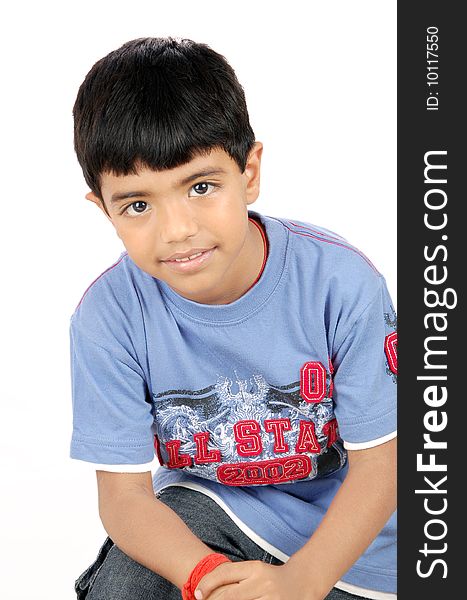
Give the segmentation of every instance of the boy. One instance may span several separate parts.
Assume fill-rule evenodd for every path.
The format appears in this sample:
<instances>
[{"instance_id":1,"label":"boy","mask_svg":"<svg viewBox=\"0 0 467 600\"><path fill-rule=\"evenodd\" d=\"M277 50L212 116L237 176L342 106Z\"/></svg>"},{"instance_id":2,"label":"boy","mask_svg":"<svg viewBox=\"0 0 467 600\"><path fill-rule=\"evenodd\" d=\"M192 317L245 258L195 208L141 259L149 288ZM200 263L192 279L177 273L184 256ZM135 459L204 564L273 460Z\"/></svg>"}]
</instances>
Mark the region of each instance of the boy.
<instances>
[{"instance_id":1,"label":"boy","mask_svg":"<svg viewBox=\"0 0 467 600\"><path fill-rule=\"evenodd\" d=\"M114 226L127 251L89 287L71 319L74 428L70 456L92 463L97 472L100 516L108 536L95 562L75 581L77 596L88 600L201 598L207 600L395 598L395 384L397 370L395 316L383 277L364 256L341 237L301 221L267 217L247 208L258 198L262 148L251 128L242 88L225 59L205 45L186 40L151 38L130 41L95 64L80 88L74 108L76 153L91 191L86 197L97 205ZM150 464L156 452L161 466L152 479Z\"/></svg>"}]
</instances>

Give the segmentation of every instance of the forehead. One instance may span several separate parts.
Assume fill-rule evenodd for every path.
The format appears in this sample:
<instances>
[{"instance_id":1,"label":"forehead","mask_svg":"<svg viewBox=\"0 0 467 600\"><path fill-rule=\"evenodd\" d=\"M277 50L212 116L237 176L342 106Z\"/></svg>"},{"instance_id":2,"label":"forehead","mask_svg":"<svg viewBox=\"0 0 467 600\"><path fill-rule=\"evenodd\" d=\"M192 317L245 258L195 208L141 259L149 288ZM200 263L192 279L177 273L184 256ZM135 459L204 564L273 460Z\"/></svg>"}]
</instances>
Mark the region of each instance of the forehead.
<instances>
[{"instance_id":1,"label":"forehead","mask_svg":"<svg viewBox=\"0 0 467 600\"><path fill-rule=\"evenodd\" d=\"M152 192L177 189L203 176L222 177L240 175L240 170L236 162L223 150L215 149L208 154L197 156L187 163L172 169L157 171L144 167L138 170L137 174L119 175L112 173L103 173L101 177L101 193L107 200L117 201L127 194L143 189L148 192Z\"/></svg>"}]
</instances>

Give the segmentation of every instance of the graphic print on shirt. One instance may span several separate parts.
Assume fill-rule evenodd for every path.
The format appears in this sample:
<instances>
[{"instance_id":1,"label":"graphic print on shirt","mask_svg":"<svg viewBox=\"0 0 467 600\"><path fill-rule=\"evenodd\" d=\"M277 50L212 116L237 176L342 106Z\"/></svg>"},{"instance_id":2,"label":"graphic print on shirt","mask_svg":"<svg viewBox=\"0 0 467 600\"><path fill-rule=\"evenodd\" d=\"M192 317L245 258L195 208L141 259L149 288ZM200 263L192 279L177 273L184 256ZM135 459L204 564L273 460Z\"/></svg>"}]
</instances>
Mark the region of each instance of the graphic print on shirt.
<instances>
[{"instance_id":1,"label":"graphic print on shirt","mask_svg":"<svg viewBox=\"0 0 467 600\"><path fill-rule=\"evenodd\" d=\"M332 369L329 373L319 361L307 361L300 370L300 380L283 386L269 384L262 374L256 373L249 379L238 378L235 371L235 380L225 376L219 376L215 384L200 390L169 390L154 395L155 446L160 461L166 468L185 469L188 473L232 486L274 484L305 480L332 473L345 466L347 455L339 436L332 402Z\"/></svg>"},{"instance_id":2,"label":"graphic print on shirt","mask_svg":"<svg viewBox=\"0 0 467 600\"><path fill-rule=\"evenodd\" d=\"M385 350L387 361L387 366L386 371L388 375L392 377L394 383L397 383L397 316L394 308L390 305L390 312L384 314L384 319L387 326L392 328L395 330L386 336L385 341Z\"/></svg>"}]
</instances>

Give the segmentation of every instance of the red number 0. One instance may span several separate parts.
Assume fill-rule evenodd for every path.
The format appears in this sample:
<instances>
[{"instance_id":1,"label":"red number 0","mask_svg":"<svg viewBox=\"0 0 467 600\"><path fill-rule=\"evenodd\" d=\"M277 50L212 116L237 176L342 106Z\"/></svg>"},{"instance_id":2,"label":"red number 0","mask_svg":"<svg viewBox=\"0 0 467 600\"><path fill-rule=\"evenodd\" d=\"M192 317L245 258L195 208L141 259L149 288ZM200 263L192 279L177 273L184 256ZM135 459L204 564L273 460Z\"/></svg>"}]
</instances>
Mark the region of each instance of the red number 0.
<instances>
[{"instance_id":1,"label":"red number 0","mask_svg":"<svg viewBox=\"0 0 467 600\"><path fill-rule=\"evenodd\" d=\"M325 395L326 391L326 371L321 362L313 361L308 361L302 367L300 373L300 393L303 399L310 403L317 403L321 401Z\"/></svg>"}]
</instances>

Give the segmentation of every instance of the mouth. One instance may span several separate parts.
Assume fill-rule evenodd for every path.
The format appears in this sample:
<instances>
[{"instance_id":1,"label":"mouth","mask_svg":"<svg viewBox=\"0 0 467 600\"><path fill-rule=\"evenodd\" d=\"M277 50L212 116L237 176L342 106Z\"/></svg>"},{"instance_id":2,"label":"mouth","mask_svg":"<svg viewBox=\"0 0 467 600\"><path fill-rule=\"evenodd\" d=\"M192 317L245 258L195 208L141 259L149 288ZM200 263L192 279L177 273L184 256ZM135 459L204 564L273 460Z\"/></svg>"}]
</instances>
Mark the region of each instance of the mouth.
<instances>
[{"instance_id":1,"label":"mouth","mask_svg":"<svg viewBox=\"0 0 467 600\"><path fill-rule=\"evenodd\" d=\"M191 272L196 270L207 263L215 252L216 247L205 251L195 253L188 257L161 261L173 271L181 273Z\"/></svg>"}]
</instances>

